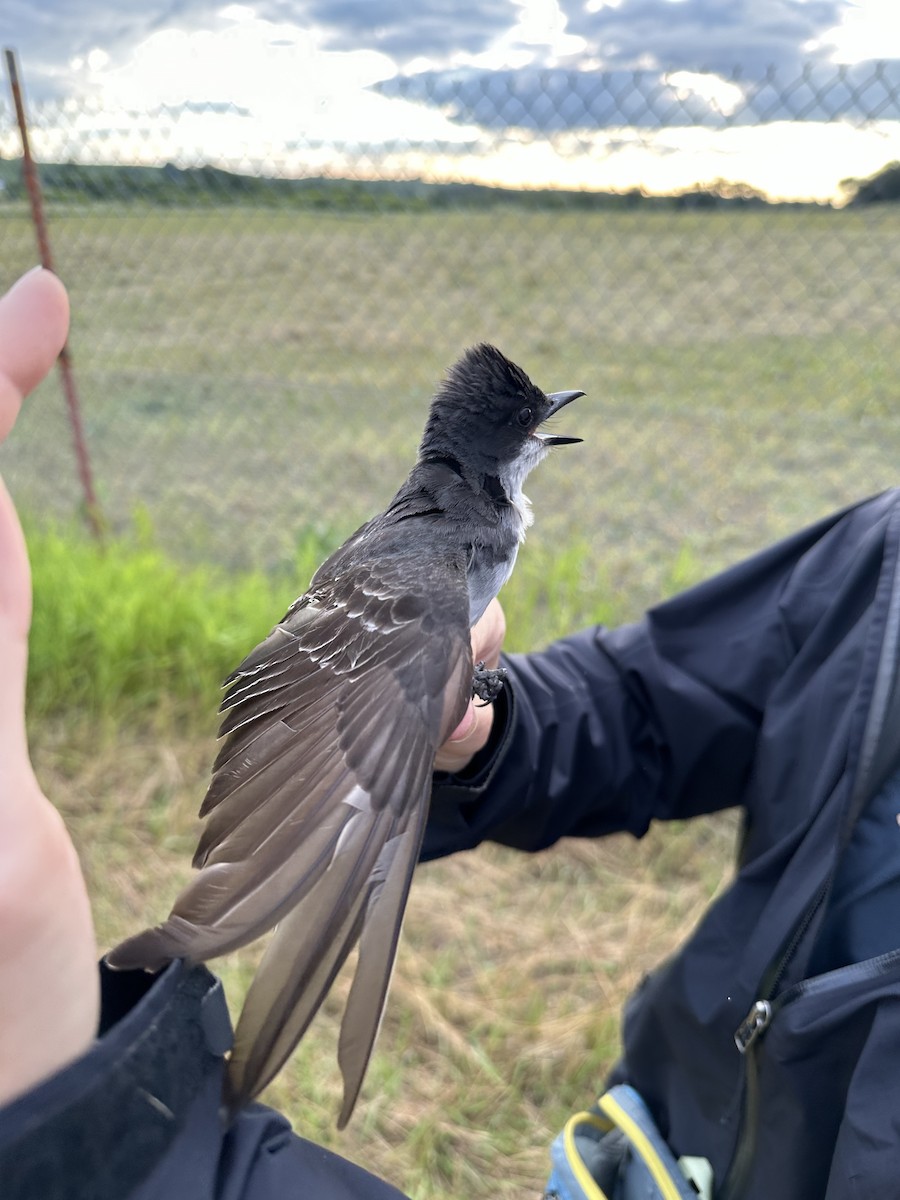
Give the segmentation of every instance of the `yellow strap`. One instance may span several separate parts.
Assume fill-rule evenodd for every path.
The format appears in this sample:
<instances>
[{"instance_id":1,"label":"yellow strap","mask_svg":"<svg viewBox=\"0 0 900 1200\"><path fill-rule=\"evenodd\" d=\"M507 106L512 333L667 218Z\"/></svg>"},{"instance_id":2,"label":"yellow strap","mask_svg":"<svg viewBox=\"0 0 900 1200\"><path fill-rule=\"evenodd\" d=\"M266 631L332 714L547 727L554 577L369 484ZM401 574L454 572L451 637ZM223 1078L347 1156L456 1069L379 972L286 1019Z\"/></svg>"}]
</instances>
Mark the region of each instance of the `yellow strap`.
<instances>
[{"instance_id":1,"label":"yellow strap","mask_svg":"<svg viewBox=\"0 0 900 1200\"><path fill-rule=\"evenodd\" d=\"M666 1167L659 1157L651 1142L637 1123L608 1092L598 1100L598 1105L609 1118L612 1123L623 1131L633 1145L649 1171L664 1200L681 1200L681 1194ZM599 1197L603 1200L607 1200L596 1187L594 1193L586 1193L594 1200Z\"/></svg>"},{"instance_id":2,"label":"yellow strap","mask_svg":"<svg viewBox=\"0 0 900 1200\"><path fill-rule=\"evenodd\" d=\"M612 1129L612 1123L595 1113L581 1112L570 1118L564 1128L563 1135L567 1161L574 1173L586 1200L609 1200L606 1194L599 1186L584 1164L575 1142L575 1134L577 1127L585 1123L593 1125L604 1133Z\"/></svg>"}]
</instances>

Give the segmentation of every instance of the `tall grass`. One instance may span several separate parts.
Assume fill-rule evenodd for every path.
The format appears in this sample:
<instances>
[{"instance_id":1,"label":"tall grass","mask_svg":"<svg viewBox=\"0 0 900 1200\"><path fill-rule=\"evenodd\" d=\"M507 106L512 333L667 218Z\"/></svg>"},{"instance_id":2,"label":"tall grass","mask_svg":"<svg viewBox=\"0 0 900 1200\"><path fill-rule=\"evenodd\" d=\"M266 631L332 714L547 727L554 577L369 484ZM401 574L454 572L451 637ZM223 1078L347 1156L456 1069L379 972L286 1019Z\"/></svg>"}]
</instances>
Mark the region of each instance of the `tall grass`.
<instances>
[{"instance_id":1,"label":"tall grass","mask_svg":"<svg viewBox=\"0 0 900 1200\"><path fill-rule=\"evenodd\" d=\"M183 567L157 546L146 518L138 517L132 533L99 546L74 527L29 525L27 534L32 567L34 598L28 695L31 719L65 716L120 722L129 716L155 717L175 714L205 729L221 682L282 615L341 536L307 528L297 536L292 562L273 574L255 570L230 572L205 564ZM502 595L509 627L508 646L521 649L545 642L592 620L613 621L620 617L612 587L585 543L574 541L553 556L541 546L523 548L514 577Z\"/></svg>"},{"instance_id":2,"label":"tall grass","mask_svg":"<svg viewBox=\"0 0 900 1200\"><path fill-rule=\"evenodd\" d=\"M223 679L248 651L277 621L326 553L326 537L309 531L298 538L292 573L295 581L257 571L230 574L202 563L188 568L176 563L157 547L145 520L138 520L133 533L99 546L75 528L30 526L26 529L32 568L34 598L28 690L29 715L35 720L68 714L100 719L166 712L189 713L200 699L210 703Z\"/></svg>"}]
</instances>

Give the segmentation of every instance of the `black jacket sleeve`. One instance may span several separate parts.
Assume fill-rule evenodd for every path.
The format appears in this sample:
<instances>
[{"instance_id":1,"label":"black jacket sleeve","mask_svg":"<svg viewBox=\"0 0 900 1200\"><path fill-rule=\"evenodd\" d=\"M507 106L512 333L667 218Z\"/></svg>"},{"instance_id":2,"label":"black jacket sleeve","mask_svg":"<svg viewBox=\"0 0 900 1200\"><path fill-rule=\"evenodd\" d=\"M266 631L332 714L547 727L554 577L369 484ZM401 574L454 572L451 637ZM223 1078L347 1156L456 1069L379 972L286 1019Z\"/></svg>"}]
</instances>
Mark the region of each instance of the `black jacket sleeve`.
<instances>
[{"instance_id":1,"label":"black jacket sleeve","mask_svg":"<svg viewBox=\"0 0 900 1200\"><path fill-rule=\"evenodd\" d=\"M225 1126L219 1113L225 1052L231 1045L231 1027L221 984L206 968L175 961L156 978L141 972L113 972L101 964L102 1014L100 1035L86 1055L0 1110L0 1194L4 1200L380 1200L405 1200L399 1191L355 1165L295 1135L284 1118L262 1105L253 1105Z\"/></svg>"},{"instance_id":2,"label":"black jacket sleeve","mask_svg":"<svg viewBox=\"0 0 900 1200\"><path fill-rule=\"evenodd\" d=\"M897 493L887 493L832 516L649 611L641 621L611 632L600 627L574 634L540 652L506 658L510 684L498 710L495 735L485 757L465 778L436 774L423 856L426 860L476 845L485 838L529 851L544 848L563 836L594 836L625 830L641 837L654 819L680 819L741 804L768 699L790 671L801 672L828 650L829 628L841 629L868 597L856 594L851 580L873 577L854 565L870 543L880 545L880 527L898 501Z\"/></svg>"}]
</instances>

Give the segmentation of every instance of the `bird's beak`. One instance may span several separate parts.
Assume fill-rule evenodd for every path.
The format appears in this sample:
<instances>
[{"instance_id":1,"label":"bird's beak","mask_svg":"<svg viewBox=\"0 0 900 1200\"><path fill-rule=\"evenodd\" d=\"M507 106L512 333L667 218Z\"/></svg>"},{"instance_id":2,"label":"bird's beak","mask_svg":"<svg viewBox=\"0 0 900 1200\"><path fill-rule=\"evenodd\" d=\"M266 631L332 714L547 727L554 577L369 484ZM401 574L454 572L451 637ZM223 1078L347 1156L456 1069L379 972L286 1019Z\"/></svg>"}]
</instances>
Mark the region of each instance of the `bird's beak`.
<instances>
[{"instance_id":1,"label":"bird's beak","mask_svg":"<svg viewBox=\"0 0 900 1200\"><path fill-rule=\"evenodd\" d=\"M577 398L586 395L582 390L569 390L548 394L547 398L550 402L550 408L547 413L545 420L559 412L562 408ZM582 442L581 438L561 435L536 433L535 435L547 446L555 446L567 444L574 444Z\"/></svg>"}]
</instances>

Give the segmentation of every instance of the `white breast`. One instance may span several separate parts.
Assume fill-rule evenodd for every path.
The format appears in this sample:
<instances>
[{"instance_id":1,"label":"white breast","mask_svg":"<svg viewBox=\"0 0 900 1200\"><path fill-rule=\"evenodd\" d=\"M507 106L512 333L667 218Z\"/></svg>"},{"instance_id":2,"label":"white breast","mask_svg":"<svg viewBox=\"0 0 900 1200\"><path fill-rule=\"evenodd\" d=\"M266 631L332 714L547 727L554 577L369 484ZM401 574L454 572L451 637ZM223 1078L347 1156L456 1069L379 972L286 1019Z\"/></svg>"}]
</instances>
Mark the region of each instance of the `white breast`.
<instances>
[{"instance_id":1,"label":"white breast","mask_svg":"<svg viewBox=\"0 0 900 1200\"><path fill-rule=\"evenodd\" d=\"M476 552L470 565L467 576L470 600L470 609L469 618L470 626L474 625L484 612L488 605L511 575L514 566L518 548L518 543L514 541L512 553L506 561L499 563L495 561L488 562Z\"/></svg>"},{"instance_id":2,"label":"white breast","mask_svg":"<svg viewBox=\"0 0 900 1200\"><path fill-rule=\"evenodd\" d=\"M531 503L522 490L524 481L530 471L546 454L547 450L537 438L530 438L524 452L500 474L500 483L510 502L509 507L502 510L501 529L497 544L507 544L510 548L505 559L498 563L496 554L479 555L477 549L468 567L468 581L470 597L470 625L475 623L512 573L519 545L533 521Z\"/></svg>"},{"instance_id":3,"label":"white breast","mask_svg":"<svg viewBox=\"0 0 900 1200\"><path fill-rule=\"evenodd\" d=\"M523 539L526 531L534 521L530 499L523 493L523 485L528 473L546 456L547 448L537 438L529 438L523 453L500 474L500 482L511 503L517 523L516 535L519 542Z\"/></svg>"}]
</instances>

